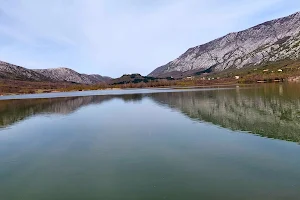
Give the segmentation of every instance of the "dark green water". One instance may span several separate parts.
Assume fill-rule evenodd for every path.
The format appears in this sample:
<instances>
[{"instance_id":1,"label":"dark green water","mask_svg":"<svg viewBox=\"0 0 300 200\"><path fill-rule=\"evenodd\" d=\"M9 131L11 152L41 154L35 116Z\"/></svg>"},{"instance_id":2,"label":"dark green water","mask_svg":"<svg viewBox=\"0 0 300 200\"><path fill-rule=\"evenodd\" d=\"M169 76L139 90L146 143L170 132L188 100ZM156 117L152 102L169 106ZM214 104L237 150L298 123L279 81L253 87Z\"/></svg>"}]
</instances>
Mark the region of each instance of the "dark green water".
<instances>
[{"instance_id":1,"label":"dark green water","mask_svg":"<svg viewBox=\"0 0 300 200\"><path fill-rule=\"evenodd\" d=\"M44 99L2 100L0 106L0 200L93 200L100 199L115 200L120 199L137 200L170 199L174 200L191 199L247 199L251 200L284 199L300 199L300 85L262 85L261 87L206 90L201 91L169 92L154 93L136 90L134 94L75 97Z\"/></svg>"}]
</instances>

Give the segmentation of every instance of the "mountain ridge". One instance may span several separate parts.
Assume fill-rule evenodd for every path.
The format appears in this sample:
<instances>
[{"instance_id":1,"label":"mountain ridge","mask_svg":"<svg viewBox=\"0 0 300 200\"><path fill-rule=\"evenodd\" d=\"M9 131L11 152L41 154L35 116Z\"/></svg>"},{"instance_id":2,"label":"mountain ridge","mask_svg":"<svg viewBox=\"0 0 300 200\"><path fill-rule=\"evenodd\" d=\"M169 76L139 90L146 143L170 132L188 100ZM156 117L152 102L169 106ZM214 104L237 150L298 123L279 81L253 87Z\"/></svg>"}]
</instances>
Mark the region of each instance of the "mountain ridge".
<instances>
[{"instance_id":1,"label":"mountain ridge","mask_svg":"<svg viewBox=\"0 0 300 200\"><path fill-rule=\"evenodd\" d=\"M191 75L196 72L221 71L233 67L238 68L242 68L248 65L257 65L263 63L263 62L276 61L289 58L292 59L298 59L300 50L300 11L288 16L268 21L238 32L233 32L201 45L190 48L176 59L164 65L157 68L148 75L150 76L159 77Z\"/></svg>"},{"instance_id":2,"label":"mountain ridge","mask_svg":"<svg viewBox=\"0 0 300 200\"><path fill-rule=\"evenodd\" d=\"M72 69L64 67L44 69L29 69L19 66L2 61L0 61L0 78L5 79L19 80L28 81L40 81L63 82L70 82L82 84L91 84L104 83L108 82L111 78L109 77L103 76L96 74L91 74L91 75L79 73Z\"/></svg>"}]
</instances>

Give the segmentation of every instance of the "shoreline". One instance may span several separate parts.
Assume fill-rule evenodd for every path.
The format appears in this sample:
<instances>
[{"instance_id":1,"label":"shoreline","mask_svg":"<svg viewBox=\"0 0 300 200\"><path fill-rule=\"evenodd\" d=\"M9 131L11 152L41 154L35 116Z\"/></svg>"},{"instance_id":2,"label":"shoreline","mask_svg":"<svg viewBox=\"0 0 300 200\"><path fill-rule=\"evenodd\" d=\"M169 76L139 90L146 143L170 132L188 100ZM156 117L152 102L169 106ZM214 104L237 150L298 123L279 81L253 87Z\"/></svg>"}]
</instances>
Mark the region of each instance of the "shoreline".
<instances>
[{"instance_id":1,"label":"shoreline","mask_svg":"<svg viewBox=\"0 0 300 200\"><path fill-rule=\"evenodd\" d=\"M235 83L233 84L220 84L204 85L184 86L179 86L153 87L132 88L110 88L91 90L77 90L63 91L55 90L48 92L50 90L45 90L41 92L31 93L5 93L0 95L0 97L14 96L23 95L29 95L48 94L61 93L80 92L99 91L104 91L123 90L129 90L148 89L196 89L207 88L226 87L242 86L251 85L256 85L254 84L239 84ZM40 91L42 90L38 89L36 89Z\"/></svg>"},{"instance_id":2,"label":"shoreline","mask_svg":"<svg viewBox=\"0 0 300 200\"><path fill-rule=\"evenodd\" d=\"M28 93L4 93L0 94L0 100L9 99L9 97L13 96L15 97L24 95L29 96L35 96L40 95L42 96L52 94L76 93L87 92L113 91L124 90L128 90L149 89L171 89L175 90L194 89L215 88L219 88L240 87L253 86L257 85L272 84L299 83L296 81L282 81L264 82L256 81L258 82L249 83L227 82L214 82L216 83L211 82L210 84L196 85L190 85L184 86L176 85L152 87L113 87L94 89L76 89L72 90L62 91L55 89L51 90L47 89L34 89L34 92ZM16 99L18 98L14 98L12 99Z\"/></svg>"},{"instance_id":3,"label":"shoreline","mask_svg":"<svg viewBox=\"0 0 300 200\"><path fill-rule=\"evenodd\" d=\"M43 93L28 93L4 94L0 95L0 101L5 100L27 99L46 98L52 98L73 97L87 96L100 95L119 95L121 94L116 92L119 91L126 91L147 90L145 89L152 90L186 90L207 89L211 88L213 89L218 88L222 88L226 89L230 88L243 87L259 85L263 85L261 84L238 84L236 83L232 84L220 84L206 85L184 86L175 86L159 87L155 87L133 88L110 88L95 90L85 90L63 91L59 91L55 90L51 92ZM69 94L73 92L73 95L68 96L63 94ZM102 94L102 92L105 93L104 90L105 91L109 92L106 94ZM130 94L134 94L132 93L127 93ZM94 94L90 94L93 93L94 91ZM53 94L53 96L50 95Z\"/></svg>"}]
</instances>

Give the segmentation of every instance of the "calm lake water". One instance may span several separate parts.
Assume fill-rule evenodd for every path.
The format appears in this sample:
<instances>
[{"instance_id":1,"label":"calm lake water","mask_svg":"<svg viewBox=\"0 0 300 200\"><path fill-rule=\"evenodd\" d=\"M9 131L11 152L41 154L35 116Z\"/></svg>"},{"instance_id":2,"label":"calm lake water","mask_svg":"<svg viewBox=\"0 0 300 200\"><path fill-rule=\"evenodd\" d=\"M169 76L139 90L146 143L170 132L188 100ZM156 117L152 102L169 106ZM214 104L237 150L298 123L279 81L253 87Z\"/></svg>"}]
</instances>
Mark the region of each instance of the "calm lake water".
<instances>
[{"instance_id":1,"label":"calm lake water","mask_svg":"<svg viewBox=\"0 0 300 200\"><path fill-rule=\"evenodd\" d=\"M240 87L225 89L187 90L182 91L172 90L143 90L119 91L114 94L107 94L99 92L85 94L84 97L71 97L40 99L7 100L0 100L0 200L117 200L121 199L138 200L170 199L174 200L193 199L219 199L248 200L300 199L300 85L268 84L244 88Z\"/></svg>"}]
</instances>

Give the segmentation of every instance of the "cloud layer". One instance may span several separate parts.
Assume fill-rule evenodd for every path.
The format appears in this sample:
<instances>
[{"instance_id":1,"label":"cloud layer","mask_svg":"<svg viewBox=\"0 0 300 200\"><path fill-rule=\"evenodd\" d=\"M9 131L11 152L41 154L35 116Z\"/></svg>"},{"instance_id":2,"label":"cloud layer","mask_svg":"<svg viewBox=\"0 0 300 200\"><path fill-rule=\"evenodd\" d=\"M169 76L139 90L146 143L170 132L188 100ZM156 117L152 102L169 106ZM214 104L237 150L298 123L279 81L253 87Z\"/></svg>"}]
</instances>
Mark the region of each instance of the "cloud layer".
<instances>
[{"instance_id":1,"label":"cloud layer","mask_svg":"<svg viewBox=\"0 0 300 200\"><path fill-rule=\"evenodd\" d=\"M271 19L288 15L300 10L300 2L283 0L234 0L230 1L218 0L205 1L201 0L150 0L54 0L50 1L28 0L0 0L0 59L30 68L47 68L65 66L84 73L96 73L116 77L126 73L133 73L138 72L145 75L149 73L155 68L177 57L190 47L204 43L233 31L238 31Z\"/></svg>"}]
</instances>

